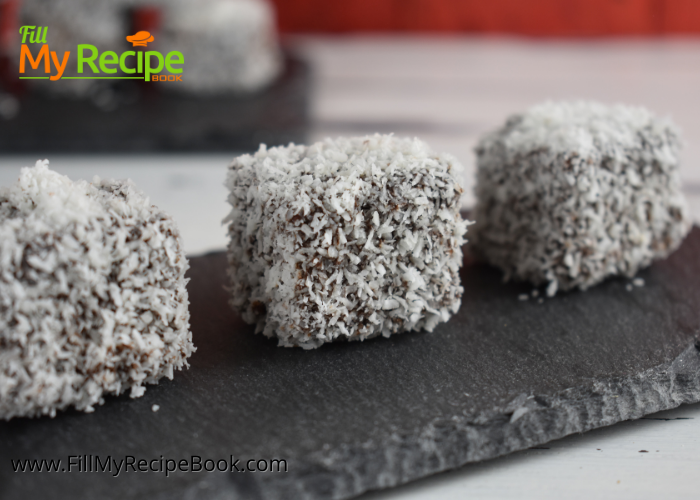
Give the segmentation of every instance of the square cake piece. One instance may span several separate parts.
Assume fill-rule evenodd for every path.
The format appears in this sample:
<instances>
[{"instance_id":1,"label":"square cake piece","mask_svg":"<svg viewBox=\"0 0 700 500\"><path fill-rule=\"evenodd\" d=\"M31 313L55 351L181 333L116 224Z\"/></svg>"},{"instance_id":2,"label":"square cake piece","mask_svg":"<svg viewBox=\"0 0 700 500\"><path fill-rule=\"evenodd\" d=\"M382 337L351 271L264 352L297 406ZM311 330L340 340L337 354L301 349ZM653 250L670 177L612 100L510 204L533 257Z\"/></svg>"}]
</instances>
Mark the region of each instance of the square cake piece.
<instances>
[{"instance_id":1,"label":"square cake piece","mask_svg":"<svg viewBox=\"0 0 700 500\"><path fill-rule=\"evenodd\" d=\"M548 295L574 288L585 289L612 275L632 276L655 259L664 257L678 247L690 228L687 207L680 188L679 169L680 134L669 120L657 118L644 108L619 105L610 107L591 102L556 103L547 102L510 118L504 126L483 138L476 148L477 158L476 206L473 215L476 220L472 238L474 247L490 262L504 270L506 279L511 277L546 286Z\"/></svg>"},{"instance_id":2,"label":"square cake piece","mask_svg":"<svg viewBox=\"0 0 700 500\"><path fill-rule=\"evenodd\" d=\"M230 240L228 254L234 307L241 311L244 320L257 325L257 331L278 339L281 346L317 347L326 342L338 340L359 340L411 330L431 330L459 309L462 290L458 273L462 262L461 246L468 222L459 217L461 189L456 179L459 163L452 156L433 153L423 141L377 135L368 137L330 139L310 146L294 145L267 149L263 144L257 153L236 158L229 168L227 182L232 210L227 219Z\"/></svg>"}]
</instances>

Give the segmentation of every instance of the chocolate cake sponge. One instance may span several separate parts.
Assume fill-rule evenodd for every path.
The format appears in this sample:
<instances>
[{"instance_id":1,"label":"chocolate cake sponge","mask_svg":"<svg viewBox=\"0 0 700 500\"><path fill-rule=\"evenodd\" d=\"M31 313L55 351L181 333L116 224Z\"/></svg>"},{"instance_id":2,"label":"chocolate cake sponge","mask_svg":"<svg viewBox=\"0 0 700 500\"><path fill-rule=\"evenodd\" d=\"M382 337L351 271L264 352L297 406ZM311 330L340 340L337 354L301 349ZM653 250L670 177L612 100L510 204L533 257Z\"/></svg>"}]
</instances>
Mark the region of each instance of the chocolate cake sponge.
<instances>
[{"instance_id":1,"label":"chocolate cake sponge","mask_svg":"<svg viewBox=\"0 0 700 500\"><path fill-rule=\"evenodd\" d=\"M483 138L476 147L477 160L476 203L473 216L477 222L473 229L472 246L487 260L502 269L506 277L529 281L536 285L546 285L550 297L558 290L585 289L610 276L619 275L631 277L654 260L665 257L679 245L691 226L679 179L679 132L671 121L658 118L644 108L617 105L610 107L594 102L547 102L510 118L504 126Z\"/></svg>"},{"instance_id":2,"label":"chocolate cake sponge","mask_svg":"<svg viewBox=\"0 0 700 500\"><path fill-rule=\"evenodd\" d=\"M308 146L296 145L268 149L263 145L257 153L236 158L229 167L227 184L232 211L227 219L230 241L228 248L233 306L241 311L244 319L268 337L278 337L280 345L313 348L334 340L360 340L412 330L431 330L459 309L462 290L458 272L462 262L461 248L468 225L459 215L461 188L456 181L460 165L452 156L435 154L423 141L377 135L364 137L331 139Z\"/></svg>"},{"instance_id":3,"label":"chocolate cake sponge","mask_svg":"<svg viewBox=\"0 0 700 500\"><path fill-rule=\"evenodd\" d=\"M104 394L119 394L129 390L132 398L144 394L146 383L155 383L162 377L172 378L174 370L187 366L187 359L194 350L189 324L188 299L184 274L188 266L177 227L171 218L159 210L129 181L111 181L75 182L48 169L48 161L22 169L17 185L0 191L0 418L8 419L19 416L55 415L56 411L72 406L88 412L102 402Z\"/></svg>"}]
</instances>

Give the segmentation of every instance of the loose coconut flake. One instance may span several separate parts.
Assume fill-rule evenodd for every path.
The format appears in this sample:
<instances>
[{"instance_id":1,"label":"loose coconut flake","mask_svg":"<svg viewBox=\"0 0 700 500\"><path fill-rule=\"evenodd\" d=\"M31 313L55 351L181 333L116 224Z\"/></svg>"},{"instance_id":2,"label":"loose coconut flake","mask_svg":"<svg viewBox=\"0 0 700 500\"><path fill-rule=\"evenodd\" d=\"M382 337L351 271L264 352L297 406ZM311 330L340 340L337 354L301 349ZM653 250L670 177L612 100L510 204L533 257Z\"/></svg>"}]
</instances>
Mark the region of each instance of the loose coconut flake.
<instances>
[{"instance_id":1,"label":"loose coconut flake","mask_svg":"<svg viewBox=\"0 0 700 500\"><path fill-rule=\"evenodd\" d=\"M232 210L227 219L230 238L228 253L234 307L240 310L244 319L268 337L277 337L281 346L317 347L326 342L338 340L359 340L411 330L433 330L438 323L445 321L460 308L461 289L458 272L462 262L461 248L468 223L459 216L461 188L457 183L459 163L450 155L437 155L423 141L377 135L364 137L331 139L308 146L293 145L268 149L263 145L256 154L237 157L230 166L226 183Z\"/></svg>"},{"instance_id":2,"label":"loose coconut flake","mask_svg":"<svg viewBox=\"0 0 700 500\"><path fill-rule=\"evenodd\" d=\"M546 286L547 295L554 296L558 290L585 289L612 275L632 276L656 259L665 257L678 247L690 228L687 205L680 189L678 162L680 143L678 129L668 120L659 119L643 108L619 105L610 107L590 102L558 103L547 102L510 118L503 127L483 138L477 146L476 221L472 240L475 247L486 259L504 271L506 279L515 278Z\"/></svg>"},{"instance_id":3,"label":"loose coconut flake","mask_svg":"<svg viewBox=\"0 0 700 500\"><path fill-rule=\"evenodd\" d=\"M189 267L175 222L155 207L130 181L102 181L96 177L91 184L84 181L75 182L50 170L47 161L39 161L34 168L23 168L17 184L0 192L0 418L8 419L19 416L55 415L56 411L72 406L88 412L103 401L104 394L119 394L129 390L132 397L139 397L145 392L144 383L155 383L162 377L172 378L174 370L188 365L186 360L194 350L189 324L188 299L184 274Z\"/></svg>"}]
</instances>

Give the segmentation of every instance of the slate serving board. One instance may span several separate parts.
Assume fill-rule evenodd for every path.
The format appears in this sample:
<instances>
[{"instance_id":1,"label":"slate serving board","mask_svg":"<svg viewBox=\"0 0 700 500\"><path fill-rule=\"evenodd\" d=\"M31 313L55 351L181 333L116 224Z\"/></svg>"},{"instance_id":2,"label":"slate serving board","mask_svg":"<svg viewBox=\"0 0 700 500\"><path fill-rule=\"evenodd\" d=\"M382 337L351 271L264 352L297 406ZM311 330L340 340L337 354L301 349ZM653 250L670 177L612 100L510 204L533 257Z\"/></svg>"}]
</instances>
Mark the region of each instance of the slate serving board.
<instances>
[{"instance_id":1,"label":"slate serving board","mask_svg":"<svg viewBox=\"0 0 700 500\"><path fill-rule=\"evenodd\" d=\"M466 258L461 277L466 291L459 314L432 333L411 333L359 343L339 343L311 351L277 348L276 342L255 334L227 305L224 253L216 253L191 259L190 290L193 334L198 349L191 359L191 369L149 388L142 399L110 398L92 414L65 411L53 419L21 419L0 423L0 498L148 499L232 499L348 498L371 489L389 487L470 462L487 459L565 436L700 400L700 229L695 228L676 254L641 273L647 285L627 291L628 279L613 279L588 291L561 294L540 304L537 300L519 301L518 295L531 290L524 284L502 284L499 271ZM229 460L232 454L241 459L286 459L289 472L180 472L167 477L159 472L125 472L115 478L109 472L12 473L11 459L48 458L67 460L70 455L144 459L200 457Z\"/></svg>"}]
</instances>

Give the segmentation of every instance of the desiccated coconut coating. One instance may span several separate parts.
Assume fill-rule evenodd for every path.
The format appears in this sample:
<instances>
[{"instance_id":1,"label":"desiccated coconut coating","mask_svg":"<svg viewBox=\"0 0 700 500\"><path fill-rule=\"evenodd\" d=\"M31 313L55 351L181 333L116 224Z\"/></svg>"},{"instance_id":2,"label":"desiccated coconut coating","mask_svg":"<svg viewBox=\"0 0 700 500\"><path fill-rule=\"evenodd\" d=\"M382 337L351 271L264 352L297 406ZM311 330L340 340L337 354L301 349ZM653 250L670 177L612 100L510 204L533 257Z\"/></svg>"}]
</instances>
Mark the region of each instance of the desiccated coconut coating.
<instances>
[{"instance_id":1,"label":"desiccated coconut coating","mask_svg":"<svg viewBox=\"0 0 700 500\"><path fill-rule=\"evenodd\" d=\"M129 389L132 397L142 396L145 383L156 383L162 376L173 378L173 370L188 366L186 359L194 350L189 324L188 299L184 274L188 267L178 231L172 219L160 211L129 181L74 182L48 169L48 161L42 161L32 168L23 168L17 185L0 190L0 418L8 419L19 416L55 415L56 411L70 406L87 411L102 403L104 394L119 394Z\"/></svg>"},{"instance_id":2,"label":"desiccated coconut coating","mask_svg":"<svg viewBox=\"0 0 700 500\"><path fill-rule=\"evenodd\" d=\"M476 148L477 158L476 206L473 215L476 221L471 244L489 261L504 270L505 276L547 285L548 295L572 288L585 289L612 275L632 276L655 259L665 257L678 246L690 228L686 204L681 192L678 168L679 134L671 121L656 118L646 109L619 105L611 107L589 102L559 103L547 102L510 118L504 126L482 139Z\"/></svg>"},{"instance_id":3,"label":"desiccated coconut coating","mask_svg":"<svg viewBox=\"0 0 700 500\"><path fill-rule=\"evenodd\" d=\"M326 342L345 339L357 340L424 328L429 331L459 309L462 290L458 272L462 262L461 247L467 224L459 215L461 189L456 180L458 163L452 156L435 154L422 141L376 135L367 137L330 139L310 146L296 145L266 149L264 144L256 154L237 157L230 166L227 179L232 210L228 218L230 239L228 254L234 306L242 312L243 318L269 337L277 337L281 346L317 347Z\"/></svg>"}]
</instances>

